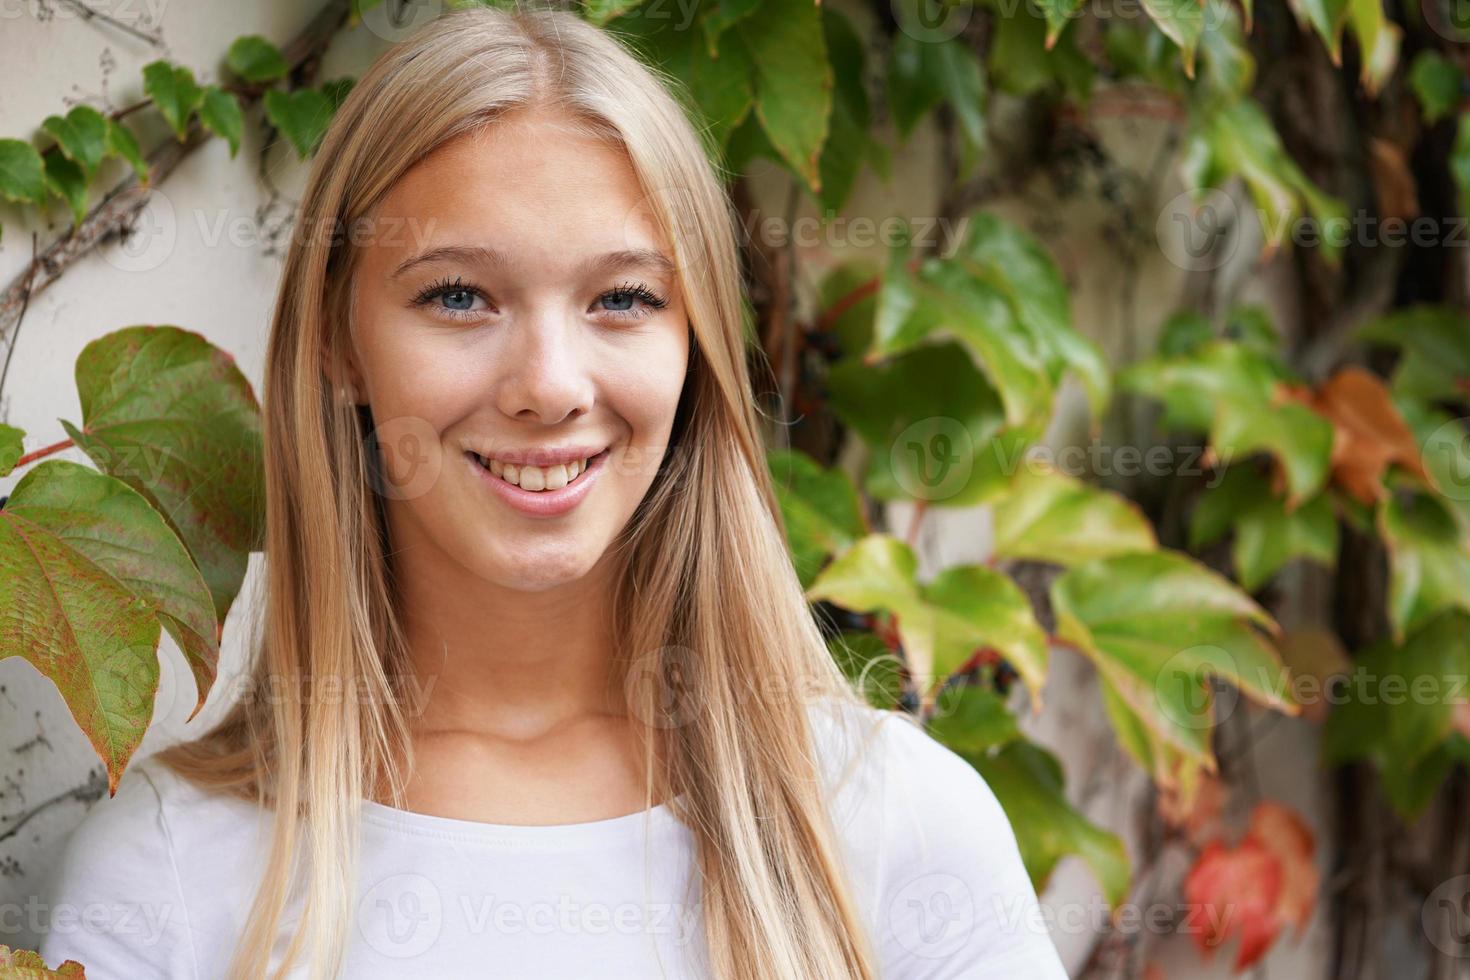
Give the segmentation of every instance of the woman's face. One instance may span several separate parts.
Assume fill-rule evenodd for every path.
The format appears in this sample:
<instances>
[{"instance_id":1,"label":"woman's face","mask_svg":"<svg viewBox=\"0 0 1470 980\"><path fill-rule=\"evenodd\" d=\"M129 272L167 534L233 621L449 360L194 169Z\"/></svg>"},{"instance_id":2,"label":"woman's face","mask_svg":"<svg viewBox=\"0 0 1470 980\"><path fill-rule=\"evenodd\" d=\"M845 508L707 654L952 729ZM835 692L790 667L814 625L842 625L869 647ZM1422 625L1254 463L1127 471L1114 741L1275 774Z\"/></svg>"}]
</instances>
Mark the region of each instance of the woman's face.
<instances>
[{"instance_id":1,"label":"woman's face","mask_svg":"<svg viewBox=\"0 0 1470 980\"><path fill-rule=\"evenodd\" d=\"M353 284L355 308L350 368L360 401L370 406L381 450L393 551L437 552L476 576L504 587L537 591L580 578L593 568L625 525L652 483L669 438L688 362L689 328L671 251L653 221L626 153L570 130L550 113L516 113L443 146L408 171L390 190L358 237L362 251Z\"/></svg>"}]
</instances>

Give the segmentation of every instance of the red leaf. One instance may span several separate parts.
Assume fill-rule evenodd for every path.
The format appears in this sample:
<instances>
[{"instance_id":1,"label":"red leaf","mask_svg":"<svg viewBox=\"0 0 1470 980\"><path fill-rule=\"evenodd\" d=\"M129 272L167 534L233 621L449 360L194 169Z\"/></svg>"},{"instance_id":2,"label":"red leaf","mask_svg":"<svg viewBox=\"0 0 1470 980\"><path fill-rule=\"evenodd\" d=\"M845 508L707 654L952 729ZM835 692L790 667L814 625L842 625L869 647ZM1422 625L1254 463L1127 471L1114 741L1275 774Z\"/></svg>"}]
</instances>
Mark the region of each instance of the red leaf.
<instances>
[{"instance_id":1,"label":"red leaf","mask_svg":"<svg viewBox=\"0 0 1470 980\"><path fill-rule=\"evenodd\" d=\"M1234 967L1237 972L1244 971L1261 957L1273 942L1279 927L1277 912L1282 883L1281 865L1275 855L1258 841L1248 836L1236 848L1230 849L1217 839L1206 846L1184 883L1184 900L1200 910L1194 933L1196 944L1207 959L1217 947L1237 933L1241 939Z\"/></svg>"}]
</instances>

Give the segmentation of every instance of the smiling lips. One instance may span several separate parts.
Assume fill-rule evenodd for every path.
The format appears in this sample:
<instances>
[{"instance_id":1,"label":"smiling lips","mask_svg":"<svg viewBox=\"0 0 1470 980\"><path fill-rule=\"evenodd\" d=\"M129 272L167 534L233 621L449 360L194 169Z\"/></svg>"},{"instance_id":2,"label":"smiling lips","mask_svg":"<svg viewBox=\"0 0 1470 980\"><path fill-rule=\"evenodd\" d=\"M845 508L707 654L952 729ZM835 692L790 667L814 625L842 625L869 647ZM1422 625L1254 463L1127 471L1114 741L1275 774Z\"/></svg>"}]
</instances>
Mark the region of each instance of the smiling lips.
<instances>
[{"instance_id":1,"label":"smiling lips","mask_svg":"<svg viewBox=\"0 0 1470 980\"><path fill-rule=\"evenodd\" d=\"M546 467L506 463L494 458L487 459L476 454L477 461L492 473L506 482L525 490L538 492L559 490L575 480L580 473L585 472L589 458L582 458Z\"/></svg>"}]
</instances>

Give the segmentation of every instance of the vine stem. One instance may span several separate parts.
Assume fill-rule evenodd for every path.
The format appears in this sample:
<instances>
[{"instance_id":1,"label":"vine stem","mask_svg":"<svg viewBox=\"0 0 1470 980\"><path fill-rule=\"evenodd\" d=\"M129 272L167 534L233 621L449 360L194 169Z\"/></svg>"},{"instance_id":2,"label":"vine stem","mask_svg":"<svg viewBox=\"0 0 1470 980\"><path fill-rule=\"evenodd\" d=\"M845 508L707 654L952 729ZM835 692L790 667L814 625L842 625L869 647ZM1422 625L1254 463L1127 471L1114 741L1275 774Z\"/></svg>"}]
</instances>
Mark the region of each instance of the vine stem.
<instances>
[{"instance_id":1,"label":"vine stem","mask_svg":"<svg viewBox=\"0 0 1470 980\"><path fill-rule=\"evenodd\" d=\"M16 463L15 469L75 446L73 440L67 439L62 441L42 448L20 457Z\"/></svg>"}]
</instances>

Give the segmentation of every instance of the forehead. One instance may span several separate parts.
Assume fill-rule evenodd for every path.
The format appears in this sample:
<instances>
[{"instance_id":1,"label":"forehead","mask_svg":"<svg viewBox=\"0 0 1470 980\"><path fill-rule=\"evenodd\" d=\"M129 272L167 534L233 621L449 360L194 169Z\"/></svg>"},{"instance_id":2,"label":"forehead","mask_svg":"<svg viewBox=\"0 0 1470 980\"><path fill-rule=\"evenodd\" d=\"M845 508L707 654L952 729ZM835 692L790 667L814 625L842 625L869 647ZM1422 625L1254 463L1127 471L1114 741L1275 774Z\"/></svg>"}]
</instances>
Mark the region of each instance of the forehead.
<instances>
[{"instance_id":1,"label":"forehead","mask_svg":"<svg viewBox=\"0 0 1470 980\"><path fill-rule=\"evenodd\" d=\"M491 246L517 259L575 258L585 251L648 248L666 251L667 243L657 228L629 157L622 147L579 130L564 116L539 110L514 112L471 133L452 139L409 169L390 189L375 212L418 229L415 235L383 236L376 249L384 261L397 261L412 252L443 245L464 244Z\"/></svg>"}]
</instances>

